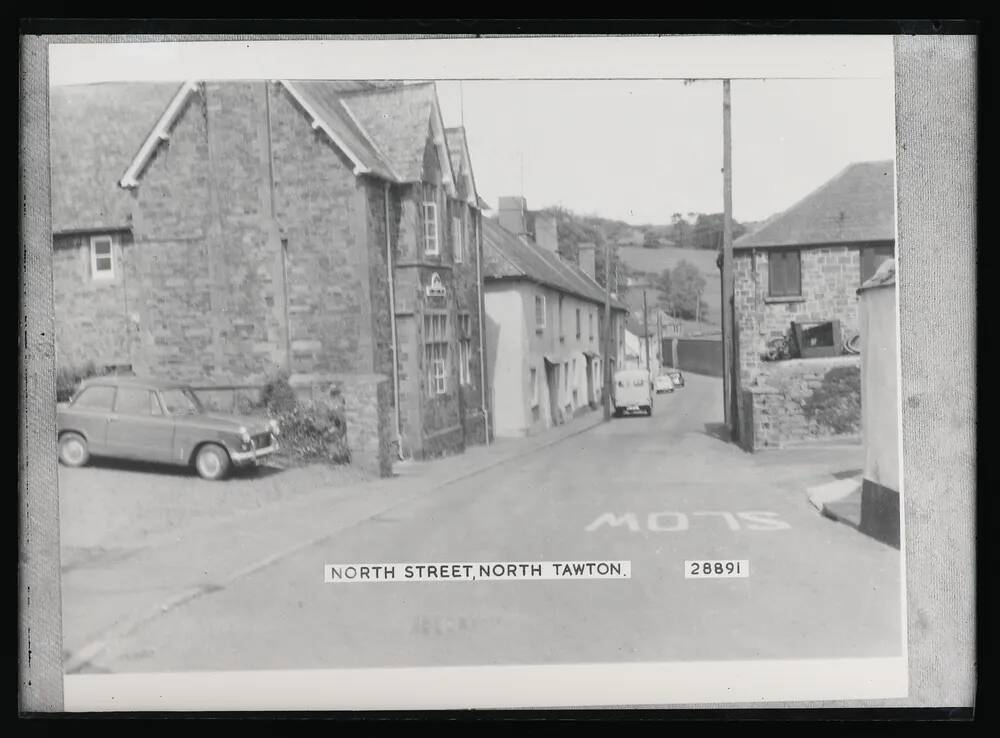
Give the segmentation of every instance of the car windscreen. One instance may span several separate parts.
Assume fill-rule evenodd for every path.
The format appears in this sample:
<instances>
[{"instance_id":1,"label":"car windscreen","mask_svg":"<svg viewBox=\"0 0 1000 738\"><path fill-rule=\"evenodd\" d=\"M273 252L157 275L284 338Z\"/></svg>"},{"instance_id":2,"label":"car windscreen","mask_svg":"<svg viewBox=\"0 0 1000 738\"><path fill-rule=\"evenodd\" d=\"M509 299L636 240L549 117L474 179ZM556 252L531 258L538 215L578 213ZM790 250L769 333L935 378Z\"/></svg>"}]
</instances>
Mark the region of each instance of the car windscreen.
<instances>
[{"instance_id":1,"label":"car windscreen","mask_svg":"<svg viewBox=\"0 0 1000 738\"><path fill-rule=\"evenodd\" d=\"M160 392L160 396L164 407L169 414L174 415L191 415L203 412L201 404L191 390L183 389L167 389Z\"/></svg>"}]
</instances>

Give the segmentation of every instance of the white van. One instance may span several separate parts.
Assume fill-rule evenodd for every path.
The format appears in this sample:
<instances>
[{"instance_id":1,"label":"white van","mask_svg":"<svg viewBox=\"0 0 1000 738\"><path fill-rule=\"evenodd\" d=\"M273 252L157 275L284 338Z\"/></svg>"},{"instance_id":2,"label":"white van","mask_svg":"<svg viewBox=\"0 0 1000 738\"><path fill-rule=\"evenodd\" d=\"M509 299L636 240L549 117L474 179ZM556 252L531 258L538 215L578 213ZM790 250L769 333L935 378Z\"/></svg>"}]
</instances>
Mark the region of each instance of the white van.
<instances>
[{"instance_id":1,"label":"white van","mask_svg":"<svg viewBox=\"0 0 1000 738\"><path fill-rule=\"evenodd\" d=\"M616 372L614 376L613 403L615 416L620 417L629 412L638 412L643 411L648 415L652 415L654 391L653 383L648 372L644 369L629 369Z\"/></svg>"}]
</instances>

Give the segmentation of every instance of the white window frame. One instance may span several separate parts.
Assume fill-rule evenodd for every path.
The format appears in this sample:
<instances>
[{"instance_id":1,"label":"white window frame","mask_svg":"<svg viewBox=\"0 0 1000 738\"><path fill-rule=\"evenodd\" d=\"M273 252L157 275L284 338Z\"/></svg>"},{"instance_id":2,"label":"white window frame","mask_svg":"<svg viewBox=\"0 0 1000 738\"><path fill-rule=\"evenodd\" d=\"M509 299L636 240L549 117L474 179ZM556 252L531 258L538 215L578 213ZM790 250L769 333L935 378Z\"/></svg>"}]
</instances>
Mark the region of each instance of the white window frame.
<instances>
[{"instance_id":1,"label":"white window frame","mask_svg":"<svg viewBox=\"0 0 1000 738\"><path fill-rule=\"evenodd\" d=\"M538 388L538 369L533 367L529 369L529 380L531 387L530 407L533 408L537 407L540 403Z\"/></svg>"},{"instance_id":2,"label":"white window frame","mask_svg":"<svg viewBox=\"0 0 1000 738\"><path fill-rule=\"evenodd\" d=\"M461 216L452 216L452 233L454 256L454 261L461 264L464 260L464 230Z\"/></svg>"},{"instance_id":3,"label":"white window frame","mask_svg":"<svg viewBox=\"0 0 1000 738\"><path fill-rule=\"evenodd\" d=\"M440 251L440 244L437 213L438 207L436 202L430 201L425 201L422 206L423 220L424 248L424 253L428 255L439 255Z\"/></svg>"},{"instance_id":4,"label":"white window frame","mask_svg":"<svg viewBox=\"0 0 1000 738\"><path fill-rule=\"evenodd\" d=\"M445 394L447 390L446 382L447 378L447 365L445 359L434 359L432 363L432 377L434 385L432 389L434 394Z\"/></svg>"},{"instance_id":5,"label":"white window frame","mask_svg":"<svg viewBox=\"0 0 1000 738\"><path fill-rule=\"evenodd\" d=\"M445 394L447 390L449 343L448 334L448 322L446 314L438 313L424 315L425 337L424 335L425 355L427 363L428 389L429 394L436 395Z\"/></svg>"},{"instance_id":6,"label":"white window frame","mask_svg":"<svg viewBox=\"0 0 1000 738\"><path fill-rule=\"evenodd\" d=\"M543 295L535 295L535 325L536 331L542 332L546 327L546 297ZM539 314L541 315L541 320L539 323ZM539 312L539 307L541 307L541 311Z\"/></svg>"},{"instance_id":7,"label":"white window frame","mask_svg":"<svg viewBox=\"0 0 1000 738\"><path fill-rule=\"evenodd\" d=\"M471 314L467 313L459 313L458 318L459 340L459 376L461 385L472 385L471 361L472 355L472 329Z\"/></svg>"},{"instance_id":8,"label":"white window frame","mask_svg":"<svg viewBox=\"0 0 1000 738\"><path fill-rule=\"evenodd\" d=\"M467 338L461 338L459 342L460 363L459 367L460 373L460 384L465 385L471 385L471 339Z\"/></svg>"},{"instance_id":9,"label":"white window frame","mask_svg":"<svg viewBox=\"0 0 1000 738\"><path fill-rule=\"evenodd\" d=\"M109 235L96 235L90 237L90 252L91 278L98 281L105 280L111 280L115 278L115 264L114 239ZM96 248L98 243L106 240L109 248L108 254L98 256ZM110 268L106 270L99 270L97 264L99 258L106 258L110 260Z\"/></svg>"}]
</instances>

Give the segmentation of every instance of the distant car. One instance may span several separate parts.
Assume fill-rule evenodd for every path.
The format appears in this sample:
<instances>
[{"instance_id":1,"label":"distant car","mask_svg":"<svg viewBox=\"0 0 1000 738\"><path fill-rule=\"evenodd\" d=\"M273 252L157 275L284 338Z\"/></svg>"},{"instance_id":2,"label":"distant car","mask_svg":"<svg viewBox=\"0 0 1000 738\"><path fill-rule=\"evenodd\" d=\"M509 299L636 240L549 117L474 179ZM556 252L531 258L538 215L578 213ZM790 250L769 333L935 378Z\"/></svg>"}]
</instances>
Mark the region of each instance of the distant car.
<instances>
[{"instance_id":1,"label":"distant car","mask_svg":"<svg viewBox=\"0 0 1000 738\"><path fill-rule=\"evenodd\" d=\"M685 387L685 382L683 374L679 371L669 372L669 376L672 382L675 387Z\"/></svg>"},{"instance_id":2,"label":"distant car","mask_svg":"<svg viewBox=\"0 0 1000 738\"><path fill-rule=\"evenodd\" d=\"M128 376L105 376L85 380L69 402L57 404L57 432L60 463L76 468L86 464L92 455L191 466L205 479L216 480L224 478L231 468L258 464L278 449L279 424L272 420L208 412L190 388L183 384Z\"/></svg>"},{"instance_id":3,"label":"distant car","mask_svg":"<svg viewBox=\"0 0 1000 738\"><path fill-rule=\"evenodd\" d=\"M668 374L661 374L655 377L654 382L655 391L658 393L673 392L674 390L674 383L672 377Z\"/></svg>"},{"instance_id":4,"label":"distant car","mask_svg":"<svg viewBox=\"0 0 1000 738\"><path fill-rule=\"evenodd\" d=\"M651 417L653 410L653 382L648 372L643 369L628 369L616 372L614 376L613 401L615 417L619 417L630 412L643 412Z\"/></svg>"}]
</instances>

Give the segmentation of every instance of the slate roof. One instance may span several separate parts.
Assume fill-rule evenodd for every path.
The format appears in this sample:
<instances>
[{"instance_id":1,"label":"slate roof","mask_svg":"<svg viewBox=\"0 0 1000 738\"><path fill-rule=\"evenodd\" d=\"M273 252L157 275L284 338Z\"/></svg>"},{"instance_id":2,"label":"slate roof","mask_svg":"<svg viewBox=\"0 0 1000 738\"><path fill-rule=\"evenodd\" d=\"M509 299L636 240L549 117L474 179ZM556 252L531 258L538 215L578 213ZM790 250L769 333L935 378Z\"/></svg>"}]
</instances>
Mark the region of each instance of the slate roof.
<instances>
[{"instance_id":1,"label":"slate roof","mask_svg":"<svg viewBox=\"0 0 1000 738\"><path fill-rule=\"evenodd\" d=\"M108 83L51 87L49 108L52 228L54 233L74 231L129 229L130 195L118 186L118 181L145 137L180 87L180 82L165 83Z\"/></svg>"},{"instance_id":2,"label":"slate roof","mask_svg":"<svg viewBox=\"0 0 1000 738\"><path fill-rule=\"evenodd\" d=\"M433 83L418 83L345 94L342 99L386 155L389 163L401 181L412 182L422 180L425 147L430 130L429 123L434 106L436 93Z\"/></svg>"},{"instance_id":3,"label":"slate roof","mask_svg":"<svg viewBox=\"0 0 1000 738\"><path fill-rule=\"evenodd\" d=\"M448 151L456 179L467 179L465 197L478 208L480 199L477 192L468 152L466 133L464 127L445 128L445 134Z\"/></svg>"},{"instance_id":4,"label":"slate roof","mask_svg":"<svg viewBox=\"0 0 1000 738\"><path fill-rule=\"evenodd\" d=\"M50 147L51 155L53 232L129 229L130 195L118 185L123 173L129 168L183 84L179 81L159 83L105 83L90 85L55 86L50 89ZM425 150L433 116L439 116L434 83L405 84L385 82L310 80L286 80L369 172L393 182L414 182L422 179Z\"/></svg>"},{"instance_id":5,"label":"slate roof","mask_svg":"<svg viewBox=\"0 0 1000 738\"><path fill-rule=\"evenodd\" d=\"M380 145L376 136L373 140L371 132L361 129L365 124L360 122L343 100L346 95L371 88L363 82L312 80L293 80L292 83L322 118L337 134L351 151L360 158L361 162L374 173L384 178L393 180L397 179L389 159Z\"/></svg>"},{"instance_id":6,"label":"slate roof","mask_svg":"<svg viewBox=\"0 0 1000 738\"><path fill-rule=\"evenodd\" d=\"M893 240L895 235L894 165L892 160L854 163L848 166L825 184L783 212L769 219L760 228L737 239L733 244L735 249L868 242Z\"/></svg>"},{"instance_id":7,"label":"slate roof","mask_svg":"<svg viewBox=\"0 0 1000 738\"><path fill-rule=\"evenodd\" d=\"M522 239L504 228L494 218L483 218L484 249L483 276L486 281L508 279L525 279L598 304L604 304L605 294L603 288L576 266L552 252ZM628 306L619 299L612 298L611 304L614 309L628 311Z\"/></svg>"}]
</instances>

